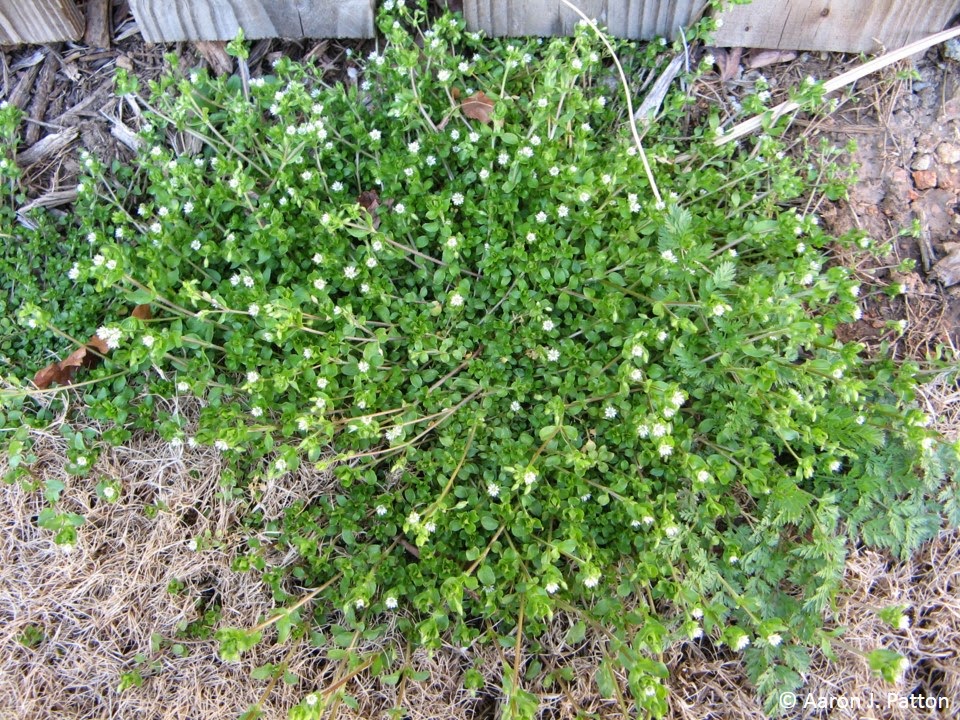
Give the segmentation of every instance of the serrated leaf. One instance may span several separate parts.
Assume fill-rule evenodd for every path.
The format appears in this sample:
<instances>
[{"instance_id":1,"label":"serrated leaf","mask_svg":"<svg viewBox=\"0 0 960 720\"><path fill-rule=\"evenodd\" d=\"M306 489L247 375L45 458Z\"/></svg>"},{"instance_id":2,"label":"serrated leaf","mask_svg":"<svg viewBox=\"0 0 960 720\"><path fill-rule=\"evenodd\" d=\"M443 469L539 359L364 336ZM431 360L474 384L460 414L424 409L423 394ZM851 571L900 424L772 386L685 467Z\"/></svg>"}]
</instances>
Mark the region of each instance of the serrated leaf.
<instances>
[{"instance_id":1,"label":"serrated leaf","mask_svg":"<svg viewBox=\"0 0 960 720\"><path fill-rule=\"evenodd\" d=\"M718 289L727 289L733 285L736 274L736 266L731 261L724 261L715 270L712 278L714 286Z\"/></svg>"}]
</instances>

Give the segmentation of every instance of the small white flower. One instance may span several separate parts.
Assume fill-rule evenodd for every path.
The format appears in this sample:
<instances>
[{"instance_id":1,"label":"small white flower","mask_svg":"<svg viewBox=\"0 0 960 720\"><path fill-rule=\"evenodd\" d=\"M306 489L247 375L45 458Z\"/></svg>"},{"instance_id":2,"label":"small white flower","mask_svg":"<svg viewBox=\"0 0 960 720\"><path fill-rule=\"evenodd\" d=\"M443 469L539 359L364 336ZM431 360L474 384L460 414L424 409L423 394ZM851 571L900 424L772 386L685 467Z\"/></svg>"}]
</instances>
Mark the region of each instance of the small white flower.
<instances>
[{"instance_id":1,"label":"small white flower","mask_svg":"<svg viewBox=\"0 0 960 720\"><path fill-rule=\"evenodd\" d=\"M630 377L633 382L641 382L643 378L643 372L639 368L635 368L630 372Z\"/></svg>"},{"instance_id":2,"label":"small white flower","mask_svg":"<svg viewBox=\"0 0 960 720\"><path fill-rule=\"evenodd\" d=\"M155 338L151 335L145 335L142 339L143 345L148 348L152 348L155 342Z\"/></svg>"},{"instance_id":3,"label":"small white flower","mask_svg":"<svg viewBox=\"0 0 960 720\"><path fill-rule=\"evenodd\" d=\"M583 65L582 61L578 58L574 58L571 62L571 66L576 70L578 70L582 69Z\"/></svg>"},{"instance_id":4,"label":"small white flower","mask_svg":"<svg viewBox=\"0 0 960 720\"><path fill-rule=\"evenodd\" d=\"M242 277L242 281L245 287L251 288L255 285L255 281L250 275L245 275Z\"/></svg>"},{"instance_id":5,"label":"small white flower","mask_svg":"<svg viewBox=\"0 0 960 720\"><path fill-rule=\"evenodd\" d=\"M745 635L741 635L737 640L735 648L736 651L740 651L746 648L750 643L750 638Z\"/></svg>"},{"instance_id":6,"label":"small white flower","mask_svg":"<svg viewBox=\"0 0 960 720\"><path fill-rule=\"evenodd\" d=\"M274 466L276 472L281 473L285 472L287 469L287 464L285 460L280 458L275 461Z\"/></svg>"},{"instance_id":7,"label":"small white flower","mask_svg":"<svg viewBox=\"0 0 960 720\"><path fill-rule=\"evenodd\" d=\"M504 166L509 162L509 156L506 152L501 152L498 156L497 161L499 165Z\"/></svg>"},{"instance_id":8,"label":"small white flower","mask_svg":"<svg viewBox=\"0 0 960 720\"><path fill-rule=\"evenodd\" d=\"M424 525L424 529L429 533L432 533L436 531L436 525L434 521L429 521Z\"/></svg>"},{"instance_id":9,"label":"small white flower","mask_svg":"<svg viewBox=\"0 0 960 720\"><path fill-rule=\"evenodd\" d=\"M398 602L396 598L392 596L388 596L385 601L385 607L388 609L396 609L398 605Z\"/></svg>"},{"instance_id":10,"label":"small white flower","mask_svg":"<svg viewBox=\"0 0 960 720\"><path fill-rule=\"evenodd\" d=\"M524 474L523 479L525 485L530 486L537 481L537 474L533 471L528 471Z\"/></svg>"},{"instance_id":11,"label":"small white flower","mask_svg":"<svg viewBox=\"0 0 960 720\"><path fill-rule=\"evenodd\" d=\"M369 257L365 262L366 266L371 269L372 269L376 267L378 263L376 259L372 257Z\"/></svg>"},{"instance_id":12,"label":"small white flower","mask_svg":"<svg viewBox=\"0 0 960 720\"><path fill-rule=\"evenodd\" d=\"M705 470L699 470L695 476L697 481L701 483L705 483L709 481L711 475Z\"/></svg>"},{"instance_id":13,"label":"small white flower","mask_svg":"<svg viewBox=\"0 0 960 720\"><path fill-rule=\"evenodd\" d=\"M664 531L667 537L673 538L677 535L679 531L678 527L672 525L665 527Z\"/></svg>"},{"instance_id":14,"label":"small white flower","mask_svg":"<svg viewBox=\"0 0 960 720\"><path fill-rule=\"evenodd\" d=\"M485 180L489 178L490 173L489 172L486 168L484 168L479 171L478 175L481 180Z\"/></svg>"},{"instance_id":15,"label":"small white flower","mask_svg":"<svg viewBox=\"0 0 960 720\"><path fill-rule=\"evenodd\" d=\"M187 544L188 549L192 552L196 552L199 546L196 539L191 539Z\"/></svg>"},{"instance_id":16,"label":"small white flower","mask_svg":"<svg viewBox=\"0 0 960 720\"><path fill-rule=\"evenodd\" d=\"M358 273L356 266L347 266L344 270L345 277L349 279L353 279L357 277Z\"/></svg>"},{"instance_id":17,"label":"small white flower","mask_svg":"<svg viewBox=\"0 0 960 720\"><path fill-rule=\"evenodd\" d=\"M560 356L560 352L557 350L552 348L548 350L547 355L548 361L553 362L559 361Z\"/></svg>"},{"instance_id":18,"label":"small white flower","mask_svg":"<svg viewBox=\"0 0 960 720\"><path fill-rule=\"evenodd\" d=\"M418 153L420 149L420 145L418 141L413 141L408 144L408 148L409 152L414 154Z\"/></svg>"},{"instance_id":19,"label":"small white flower","mask_svg":"<svg viewBox=\"0 0 960 720\"><path fill-rule=\"evenodd\" d=\"M600 577L596 574L592 574L583 580L585 587L590 588L594 588L598 585Z\"/></svg>"},{"instance_id":20,"label":"small white flower","mask_svg":"<svg viewBox=\"0 0 960 720\"><path fill-rule=\"evenodd\" d=\"M560 173L560 169L558 166L554 166L549 169L549 174L554 177L558 176Z\"/></svg>"},{"instance_id":21,"label":"small white flower","mask_svg":"<svg viewBox=\"0 0 960 720\"><path fill-rule=\"evenodd\" d=\"M735 565L739 563L739 557L735 555L731 555L729 559L729 563L733 565Z\"/></svg>"},{"instance_id":22,"label":"small white flower","mask_svg":"<svg viewBox=\"0 0 960 720\"><path fill-rule=\"evenodd\" d=\"M394 212L395 212L400 215L403 215L405 211L405 205L402 203L397 203L394 207Z\"/></svg>"},{"instance_id":23,"label":"small white flower","mask_svg":"<svg viewBox=\"0 0 960 720\"><path fill-rule=\"evenodd\" d=\"M451 307L461 307L464 303L464 299L461 294L455 293L449 300Z\"/></svg>"},{"instance_id":24,"label":"small white flower","mask_svg":"<svg viewBox=\"0 0 960 720\"><path fill-rule=\"evenodd\" d=\"M365 373L369 371L370 367L369 363L365 360L361 360L358 364L358 368L361 373Z\"/></svg>"},{"instance_id":25,"label":"small white flower","mask_svg":"<svg viewBox=\"0 0 960 720\"><path fill-rule=\"evenodd\" d=\"M616 408L612 406L607 406L604 410L604 415L606 419L612 419L616 418L618 413Z\"/></svg>"},{"instance_id":26,"label":"small white flower","mask_svg":"<svg viewBox=\"0 0 960 720\"><path fill-rule=\"evenodd\" d=\"M557 213L560 218L564 218L568 216L570 210L566 206L561 204L557 209Z\"/></svg>"},{"instance_id":27,"label":"small white flower","mask_svg":"<svg viewBox=\"0 0 960 720\"><path fill-rule=\"evenodd\" d=\"M457 192L453 194L451 198L451 202L456 206L461 206L464 201L464 197L462 193Z\"/></svg>"},{"instance_id":28,"label":"small white flower","mask_svg":"<svg viewBox=\"0 0 960 720\"><path fill-rule=\"evenodd\" d=\"M692 617L699 620L703 618L704 614L703 610L699 607L695 607L691 612Z\"/></svg>"},{"instance_id":29,"label":"small white flower","mask_svg":"<svg viewBox=\"0 0 960 720\"><path fill-rule=\"evenodd\" d=\"M901 615L898 621L897 626L898 630L907 630L910 626L911 622L909 616L905 615Z\"/></svg>"},{"instance_id":30,"label":"small white flower","mask_svg":"<svg viewBox=\"0 0 960 720\"><path fill-rule=\"evenodd\" d=\"M80 456L75 459L75 464L82 467L87 465L88 463L88 459L84 456Z\"/></svg>"},{"instance_id":31,"label":"small white flower","mask_svg":"<svg viewBox=\"0 0 960 720\"><path fill-rule=\"evenodd\" d=\"M861 425L865 424L865 417L862 415L858 415L855 419L856 424Z\"/></svg>"},{"instance_id":32,"label":"small white flower","mask_svg":"<svg viewBox=\"0 0 960 720\"><path fill-rule=\"evenodd\" d=\"M515 400L513 401L512 401L510 406L510 410L515 413L520 412L521 408L521 406L519 402Z\"/></svg>"},{"instance_id":33,"label":"small white flower","mask_svg":"<svg viewBox=\"0 0 960 720\"><path fill-rule=\"evenodd\" d=\"M489 483L486 488L487 494L491 497L495 498L499 496L500 492L500 488L497 484L493 483Z\"/></svg>"},{"instance_id":34,"label":"small white flower","mask_svg":"<svg viewBox=\"0 0 960 720\"><path fill-rule=\"evenodd\" d=\"M721 303L719 303L713 306L712 311L713 315L717 317L724 315L727 309L727 306Z\"/></svg>"},{"instance_id":35,"label":"small white flower","mask_svg":"<svg viewBox=\"0 0 960 720\"><path fill-rule=\"evenodd\" d=\"M407 519L409 524L414 525L418 524L421 520L419 513L414 511L410 513Z\"/></svg>"},{"instance_id":36,"label":"small white flower","mask_svg":"<svg viewBox=\"0 0 960 720\"><path fill-rule=\"evenodd\" d=\"M257 304L253 303L248 306L248 314L255 317L259 314L260 309Z\"/></svg>"},{"instance_id":37,"label":"small white flower","mask_svg":"<svg viewBox=\"0 0 960 720\"><path fill-rule=\"evenodd\" d=\"M317 696L313 693L309 693L305 698L305 703L309 706L314 706L317 704L318 700Z\"/></svg>"},{"instance_id":38,"label":"small white flower","mask_svg":"<svg viewBox=\"0 0 960 720\"><path fill-rule=\"evenodd\" d=\"M184 204L183 209L185 213L185 214L189 214L193 211L194 207L193 203L188 201Z\"/></svg>"},{"instance_id":39,"label":"small white flower","mask_svg":"<svg viewBox=\"0 0 960 720\"><path fill-rule=\"evenodd\" d=\"M929 437L924 437L921 441L921 447L925 450L930 450L933 448L934 442L933 438Z\"/></svg>"},{"instance_id":40,"label":"small white flower","mask_svg":"<svg viewBox=\"0 0 960 720\"><path fill-rule=\"evenodd\" d=\"M544 590L549 594L554 594L559 590L559 585L555 582L551 582L544 586Z\"/></svg>"},{"instance_id":41,"label":"small white flower","mask_svg":"<svg viewBox=\"0 0 960 720\"><path fill-rule=\"evenodd\" d=\"M537 222L542 224L546 222L547 218L547 216L545 212L541 211L537 213L536 218Z\"/></svg>"},{"instance_id":42,"label":"small white flower","mask_svg":"<svg viewBox=\"0 0 960 720\"><path fill-rule=\"evenodd\" d=\"M214 446L215 449L222 452L228 450L229 448L228 444L223 439L219 439L215 441Z\"/></svg>"},{"instance_id":43,"label":"small white flower","mask_svg":"<svg viewBox=\"0 0 960 720\"><path fill-rule=\"evenodd\" d=\"M650 430L649 426L646 424L640 424L637 428L637 433L640 438L646 438L649 436Z\"/></svg>"},{"instance_id":44,"label":"small white flower","mask_svg":"<svg viewBox=\"0 0 960 720\"><path fill-rule=\"evenodd\" d=\"M452 236L448 238L445 244L447 248L451 249L455 249L458 245L458 241L456 236Z\"/></svg>"},{"instance_id":45,"label":"small white flower","mask_svg":"<svg viewBox=\"0 0 960 720\"><path fill-rule=\"evenodd\" d=\"M470 134L469 132L468 138L470 142L475 143L479 141L480 137L479 133L475 132L471 132Z\"/></svg>"},{"instance_id":46,"label":"small white flower","mask_svg":"<svg viewBox=\"0 0 960 720\"><path fill-rule=\"evenodd\" d=\"M677 256L670 250L666 250L661 253L661 258L666 262L674 265L677 261Z\"/></svg>"},{"instance_id":47,"label":"small white flower","mask_svg":"<svg viewBox=\"0 0 960 720\"><path fill-rule=\"evenodd\" d=\"M699 639L703 637L703 628L698 625L692 630L691 635L691 639Z\"/></svg>"},{"instance_id":48,"label":"small white flower","mask_svg":"<svg viewBox=\"0 0 960 720\"><path fill-rule=\"evenodd\" d=\"M380 140L382 136L381 130L374 129L369 132L369 136L371 140L376 141Z\"/></svg>"},{"instance_id":49,"label":"small white flower","mask_svg":"<svg viewBox=\"0 0 960 720\"><path fill-rule=\"evenodd\" d=\"M656 423L653 427L651 432L654 438L659 438L665 436L667 431L667 427L661 423Z\"/></svg>"},{"instance_id":50,"label":"small white flower","mask_svg":"<svg viewBox=\"0 0 960 720\"><path fill-rule=\"evenodd\" d=\"M659 446L658 451L661 457L664 458L669 457L673 452L673 448L671 445L664 443Z\"/></svg>"},{"instance_id":51,"label":"small white flower","mask_svg":"<svg viewBox=\"0 0 960 720\"><path fill-rule=\"evenodd\" d=\"M529 146L525 146L520 149L519 154L524 157L529 159L529 158L533 157L534 153L533 149Z\"/></svg>"},{"instance_id":52,"label":"small white flower","mask_svg":"<svg viewBox=\"0 0 960 720\"><path fill-rule=\"evenodd\" d=\"M660 331L657 336L657 340L662 343L666 341L668 335L666 331Z\"/></svg>"},{"instance_id":53,"label":"small white flower","mask_svg":"<svg viewBox=\"0 0 960 720\"><path fill-rule=\"evenodd\" d=\"M777 633L772 633L766 637L766 641L770 646L775 647L779 646L782 642L782 636Z\"/></svg>"},{"instance_id":54,"label":"small white flower","mask_svg":"<svg viewBox=\"0 0 960 720\"><path fill-rule=\"evenodd\" d=\"M548 332L554 330L555 326L554 322L550 319L543 320L542 326L543 330Z\"/></svg>"}]
</instances>

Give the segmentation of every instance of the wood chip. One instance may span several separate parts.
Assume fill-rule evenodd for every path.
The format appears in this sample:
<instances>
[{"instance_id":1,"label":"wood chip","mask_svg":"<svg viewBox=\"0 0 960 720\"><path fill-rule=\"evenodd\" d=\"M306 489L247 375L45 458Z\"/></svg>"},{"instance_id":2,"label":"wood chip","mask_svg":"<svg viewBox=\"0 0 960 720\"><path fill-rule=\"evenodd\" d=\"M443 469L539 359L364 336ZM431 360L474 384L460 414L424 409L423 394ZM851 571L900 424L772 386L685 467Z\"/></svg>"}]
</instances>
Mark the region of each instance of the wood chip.
<instances>
[{"instance_id":1,"label":"wood chip","mask_svg":"<svg viewBox=\"0 0 960 720\"><path fill-rule=\"evenodd\" d=\"M98 48L111 48L111 23L110 0L87 0L86 11L86 26L84 34L84 40L87 45Z\"/></svg>"},{"instance_id":2,"label":"wood chip","mask_svg":"<svg viewBox=\"0 0 960 720\"><path fill-rule=\"evenodd\" d=\"M955 250L945 257L938 261L931 271L930 275L941 282L946 288L960 283L960 251Z\"/></svg>"},{"instance_id":3,"label":"wood chip","mask_svg":"<svg viewBox=\"0 0 960 720\"><path fill-rule=\"evenodd\" d=\"M28 115L31 120L42 122L45 116L49 98L55 84L58 61L52 52L46 58L42 66L39 77L33 92L33 99L28 110ZM37 142L42 128L37 122L27 124L24 136L25 146L30 146Z\"/></svg>"},{"instance_id":4,"label":"wood chip","mask_svg":"<svg viewBox=\"0 0 960 720\"><path fill-rule=\"evenodd\" d=\"M77 192L75 187L70 189L53 191L46 193L24 205L17 210L18 214L25 215L39 207L56 207L74 202L77 197Z\"/></svg>"},{"instance_id":5,"label":"wood chip","mask_svg":"<svg viewBox=\"0 0 960 720\"><path fill-rule=\"evenodd\" d=\"M684 65L684 55L681 53L674 57L657 79L639 107L635 114L635 119L639 122L649 123L656 116L671 85Z\"/></svg>"},{"instance_id":6,"label":"wood chip","mask_svg":"<svg viewBox=\"0 0 960 720\"><path fill-rule=\"evenodd\" d=\"M137 152L140 148L141 144L141 140L133 130L121 121L115 118L109 118L111 123L111 135L131 150Z\"/></svg>"},{"instance_id":7,"label":"wood chip","mask_svg":"<svg viewBox=\"0 0 960 720\"><path fill-rule=\"evenodd\" d=\"M9 97L9 103L21 109L25 109L29 101L35 80L40 70L40 64L31 66L20 78Z\"/></svg>"},{"instance_id":8,"label":"wood chip","mask_svg":"<svg viewBox=\"0 0 960 720\"><path fill-rule=\"evenodd\" d=\"M31 54L21 58L12 65L10 69L15 72L40 64L45 58L48 52L46 49L37 49Z\"/></svg>"},{"instance_id":9,"label":"wood chip","mask_svg":"<svg viewBox=\"0 0 960 720\"><path fill-rule=\"evenodd\" d=\"M227 54L225 49L226 43L221 41L198 41L193 43L195 48L207 62L216 76L220 76L232 73L233 69L233 58Z\"/></svg>"},{"instance_id":10,"label":"wood chip","mask_svg":"<svg viewBox=\"0 0 960 720\"><path fill-rule=\"evenodd\" d=\"M59 152L65 148L78 137L80 131L76 128L69 128L45 137L16 156L16 163L22 167L27 167L36 163Z\"/></svg>"}]
</instances>

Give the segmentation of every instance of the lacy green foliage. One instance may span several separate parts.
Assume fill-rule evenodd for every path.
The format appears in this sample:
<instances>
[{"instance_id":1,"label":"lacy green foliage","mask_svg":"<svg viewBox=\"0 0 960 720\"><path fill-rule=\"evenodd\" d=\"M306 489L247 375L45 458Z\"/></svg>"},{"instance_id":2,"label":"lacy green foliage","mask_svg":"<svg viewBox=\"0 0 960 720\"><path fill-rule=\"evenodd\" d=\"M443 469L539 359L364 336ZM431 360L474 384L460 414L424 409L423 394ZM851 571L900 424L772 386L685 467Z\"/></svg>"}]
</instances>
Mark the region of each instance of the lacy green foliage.
<instances>
[{"instance_id":1,"label":"lacy green foliage","mask_svg":"<svg viewBox=\"0 0 960 720\"><path fill-rule=\"evenodd\" d=\"M152 394L202 397L205 406L195 435L186 437L180 416L160 412L158 402L133 403L130 385L98 385L85 396L95 418L153 426L173 442L211 444L226 452L236 471L226 491L256 499L259 487L309 462L334 472L336 492L292 507L270 529L302 559L293 574L304 586L325 586L312 598L317 615L333 607L330 656L391 673L383 657L351 658L356 638L376 636L386 615L403 609L400 625L412 641L429 647L495 640L537 654L536 638L557 608L609 629L610 657L596 678L603 695L615 696L614 667L625 667L637 713L661 715L667 702L659 654L672 643L697 640L744 650L751 675L764 695L798 687L809 663L807 647L825 642L822 617L841 580L848 536L905 552L937 532L945 463L955 462L953 448L939 448L914 402L914 367L862 356L862 346L837 341L834 328L859 317L858 286L845 268L826 266L828 238L799 199L810 192L808 170L785 156L775 128L747 145L714 148L718 117L684 136L685 99L674 95L644 141L663 200L658 202L624 124L624 110L597 40L583 28L572 41L482 43L447 15L416 43L409 30L423 15L402 9L382 20L388 46L366 59L362 85L326 87L312 70L280 59L271 75L249 81L210 79L203 70L168 76L152 89L151 122L126 198L110 183L85 182L78 213L97 242L79 274L108 298L152 304L154 317L107 323L99 334L116 346L102 374L129 371ZM233 660L275 622L285 636L306 632L312 616L298 604L252 632L223 629L224 657ZM518 668L504 665L505 716L530 718L537 707ZM279 569L268 568L257 542L241 566L261 568L279 600L293 606ZM460 105L480 91L492 99L490 123L468 117ZM313 718L339 690L309 696L292 715ZM175 131L202 139L203 151L189 158L169 143ZM619 46L635 64L658 64L657 43L645 51ZM22 318L48 321L39 308L27 307ZM248 520L252 532L264 528L255 512Z\"/></svg>"}]
</instances>

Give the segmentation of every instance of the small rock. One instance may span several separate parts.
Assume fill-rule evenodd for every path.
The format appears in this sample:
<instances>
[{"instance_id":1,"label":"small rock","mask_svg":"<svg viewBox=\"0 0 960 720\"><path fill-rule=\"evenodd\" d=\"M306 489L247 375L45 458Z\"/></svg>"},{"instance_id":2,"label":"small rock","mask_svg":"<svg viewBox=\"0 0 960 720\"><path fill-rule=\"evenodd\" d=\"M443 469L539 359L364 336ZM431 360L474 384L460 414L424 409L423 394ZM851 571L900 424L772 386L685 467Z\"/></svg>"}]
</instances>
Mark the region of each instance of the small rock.
<instances>
[{"instance_id":1,"label":"small rock","mask_svg":"<svg viewBox=\"0 0 960 720\"><path fill-rule=\"evenodd\" d=\"M951 165L960 162L960 147L948 142L943 142L938 145L936 151L937 157L942 164Z\"/></svg>"},{"instance_id":2,"label":"small rock","mask_svg":"<svg viewBox=\"0 0 960 720\"><path fill-rule=\"evenodd\" d=\"M942 168L938 171L938 182L937 186L944 189L954 191L960 190L960 167L954 165Z\"/></svg>"},{"instance_id":3,"label":"small rock","mask_svg":"<svg viewBox=\"0 0 960 720\"><path fill-rule=\"evenodd\" d=\"M925 171L929 170L932 164L932 157L926 153L918 157L911 165L912 169L916 171Z\"/></svg>"},{"instance_id":4,"label":"small rock","mask_svg":"<svg viewBox=\"0 0 960 720\"><path fill-rule=\"evenodd\" d=\"M937 175L935 171L927 169L913 172L913 176L915 187L920 190L923 190L933 188L937 186Z\"/></svg>"}]
</instances>

